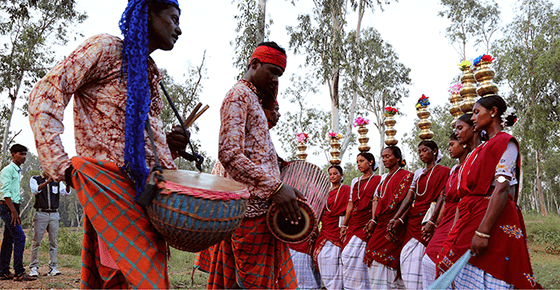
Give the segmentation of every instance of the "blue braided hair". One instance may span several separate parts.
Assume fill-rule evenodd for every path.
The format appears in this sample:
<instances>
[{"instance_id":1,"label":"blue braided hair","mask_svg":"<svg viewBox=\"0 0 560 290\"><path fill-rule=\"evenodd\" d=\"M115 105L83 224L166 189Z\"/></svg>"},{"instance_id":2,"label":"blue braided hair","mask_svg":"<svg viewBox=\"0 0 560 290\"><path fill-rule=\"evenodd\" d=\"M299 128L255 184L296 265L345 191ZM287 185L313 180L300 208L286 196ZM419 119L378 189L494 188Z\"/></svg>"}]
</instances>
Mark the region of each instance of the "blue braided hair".
<instances>
[{"instance_id":1,"label":"blue braided hair","mask_svg":"<svg viewBox=\"0 0 560 290\"><path fill-rule=\"evenodd\" d=\"M125 125L124 169L135 183L138 194L142 191L149 173L146 163L145 142L144 131L150 107L150 91L148 75L149 42L148 35L148 3L162 3L173 4L178 8L179 6L177 0L130 0L119 22L119 27L123 35L122 61L121 72L122 76L127 78L127 95Z\"/></svg>"}]
</instances>

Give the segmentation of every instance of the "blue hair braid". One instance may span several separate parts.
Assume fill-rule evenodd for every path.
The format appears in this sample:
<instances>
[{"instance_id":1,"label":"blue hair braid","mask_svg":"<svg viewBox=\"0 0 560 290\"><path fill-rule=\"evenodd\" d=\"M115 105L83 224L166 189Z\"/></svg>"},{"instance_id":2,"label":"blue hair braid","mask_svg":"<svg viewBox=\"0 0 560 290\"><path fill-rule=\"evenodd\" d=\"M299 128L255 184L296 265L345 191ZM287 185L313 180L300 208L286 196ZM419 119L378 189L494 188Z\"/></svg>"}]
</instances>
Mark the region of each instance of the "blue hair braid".
<instances>
[{"instance_id":1,"label":"blue hair braid","mask_svg":"<svg viewBox=\"0 0 560 290\"><path fill-rule=\"evenodd\" d=\"M119 27L123 35L122 63L121 72L127 79L127 95L125 125L124 169L136 184L137 193L142 191L149 173L146 161L144 129L147 121L151 101L148 74L148 7L147 3L156 2L174 4L179 7L177 0L130 0L119 22Z\"/></svg>"}]
</instances>

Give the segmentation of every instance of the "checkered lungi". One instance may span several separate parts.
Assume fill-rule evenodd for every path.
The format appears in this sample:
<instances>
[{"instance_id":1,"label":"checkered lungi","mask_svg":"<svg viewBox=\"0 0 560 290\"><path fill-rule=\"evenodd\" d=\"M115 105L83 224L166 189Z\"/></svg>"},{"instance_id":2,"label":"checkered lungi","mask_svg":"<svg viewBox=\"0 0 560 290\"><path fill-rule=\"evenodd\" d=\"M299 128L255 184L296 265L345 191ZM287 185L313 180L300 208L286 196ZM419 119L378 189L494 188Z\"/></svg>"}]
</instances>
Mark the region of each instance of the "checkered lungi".
<instances>
[{"instance_id":1,"label":"checkered lungi","mask_svg":"<svg viewBox=\"0 0 560 290\"><path fill-rule=\"evenodd\" d=\"M368 269L368 273L371 289L405 289L402 279L400 277L397 279L398 274L397 270L382 264L374 260L373 260L371 265Z\"/></svg>"},{"instance_id":2,"label":"checkered lungi","mask_svg":"<svg viewBox=\"0 0 560 290\"><path fill-rule=\"evenodd\" d=\"M85 212L82 257L81 280L81 288L91 289L110 288L169 288L167 268L167 249L165 241L160 237L152 226L142 207L133 200L136 193L133 183L125 177L116 164L83 157L75 157L71 159L74 170L72 174L72 181ZM98 237L103 242L119 269L114 269L103 264L100 258Z\"/></svg>"},{"instance_id":3,"label":"checkered lungi","mask_svg":"<svg viewBox=\"0 0 560 290\"><path fill-rule=\"evenodd\" d=\"M214 245L198 253L195 259L194 264L194 268L206 273L209 273L211 267L212 257L214 251L216 246L218 245Z\"/></svg>"},{"instance_id":4,"label":"checkered lungi","mask_svg":"<svg viewBox=\"0 0 560 290\"><path fill-rule=\"evenodd\" d=\"M422 284L424 288L428 288L431 284L435 282L436 278L436 265L426 253L423 257L422 262Z\"/></svg>"},{"instance_id":5,"label":"checkered lungi","mask_svg":"<svg viewBox=\"0 0 560 290\"><path fill-rule=\"evenodd\" d=\"M265 215L253 218L245 218L238 229L229 237L216 246L213 255L207 289L227 289L240 287L247 289L297 289L297 281L288 246L283 242L275 238L267 227Z\"/></svg>"},{"instance_id":6,"label":"checkered lungi","mask_svg":"<svg viewBox=\"0 0 560 290\"><path fill-rule=\"evenodd\" d=\"M322 281L325 287L330 290L339 290L343 289L343 269L341 257L341 248L335 245L328 240L327 240L324 245L317 257L317 261Z\"/></svg>"},{"instance_id":7,"label":"checkered lungi","mask_svg":"<svg viewBox=\"0 0 560 290\"><path fill-rule=\"evenodd\" d=\"M315 271L314 268L312 256L308 254L302 253L292 249L290 249L291 258L296 274L299 289L321 289L321 277L319 272Z\"/></svg>"},{"instance_id":8,"label":"checkered lungi","mask_svg":"<svg viewBox=\"0 0 560 290\"><path fill-rule=\"evenodd\" d=\"M460 290L461 289L478 289L482 290L489 289L514 289L514 286L496 278L480 269L474 266L469 263L468 262L461 271L454 281L454 289Z\"/></svg>"},{"instance_id":9,"label":"checkered lungi","mask_svg":"<svg viewBox=\"0 0 560 290\"><path fill-rule=\"evenodd\" d=\"M401 251L400 260L400 264L402 276L403 281L406 289L423 289L422 280L422 258L424 254L426 247L420 242L416 238L411 238L403 248Z\"/></svg>"},{"instance_id":10,"label":"checkered lungi","mask_svg":"<svg viewBox=\"0 0 560 290\"><path fill-rule=\"evenodd\" d=\"M345 289L370 289L370 285L368 275L368 268L364 262L365 251L367 244L357 236L353 236L342 252L341 256L343 267L343 283Z\"/></svg>"}]
</instances>

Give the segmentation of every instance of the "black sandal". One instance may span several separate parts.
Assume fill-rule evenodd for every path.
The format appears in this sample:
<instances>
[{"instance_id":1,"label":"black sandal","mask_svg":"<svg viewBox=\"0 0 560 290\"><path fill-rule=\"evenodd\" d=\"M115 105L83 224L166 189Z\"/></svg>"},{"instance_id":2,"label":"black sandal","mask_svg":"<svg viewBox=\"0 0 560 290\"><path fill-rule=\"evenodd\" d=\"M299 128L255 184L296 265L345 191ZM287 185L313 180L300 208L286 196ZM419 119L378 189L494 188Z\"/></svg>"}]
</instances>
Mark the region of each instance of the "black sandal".
<instances>
[{"instance_id":1,"label":"black sandal","mask_svg":"<svg viewBox=\"0 0 560 290\"><path fill-rule=\"evenodd\" d=\"M14 276L14 274L10 272L6 273L1 273L0 276L0 280L12 280Z\"/></svg>"},{"instance_id":2,"label":"black sandal","mask_svg":"<svg viewBox=\"0 0 560 290\"><path fill-rule=\"evenodd\" d=\"M15 281L33 281L37 280L37 277L32 277L25 273L21 273L14 276L13 279Z\"/></svg>"}]
</instances>

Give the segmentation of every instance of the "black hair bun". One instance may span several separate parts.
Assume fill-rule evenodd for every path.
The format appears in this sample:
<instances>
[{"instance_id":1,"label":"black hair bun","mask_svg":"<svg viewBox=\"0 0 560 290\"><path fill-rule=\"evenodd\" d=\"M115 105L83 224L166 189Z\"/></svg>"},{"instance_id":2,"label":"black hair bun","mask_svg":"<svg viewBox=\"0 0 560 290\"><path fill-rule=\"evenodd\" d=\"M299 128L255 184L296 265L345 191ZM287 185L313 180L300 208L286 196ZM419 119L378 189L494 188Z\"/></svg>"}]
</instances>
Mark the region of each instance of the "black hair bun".
<instances>
[{"instance_id":1,"label":"black hair bun","mask_svg":"<svg viewBox=\"0 0 560 290\"><path fill-rule=\"evenodd\" d=\"M517 121L517 116L515 112L511 112L506 118L505 126L507 126L509 127L514 125Z\"/></svg>"}]
</instances>

